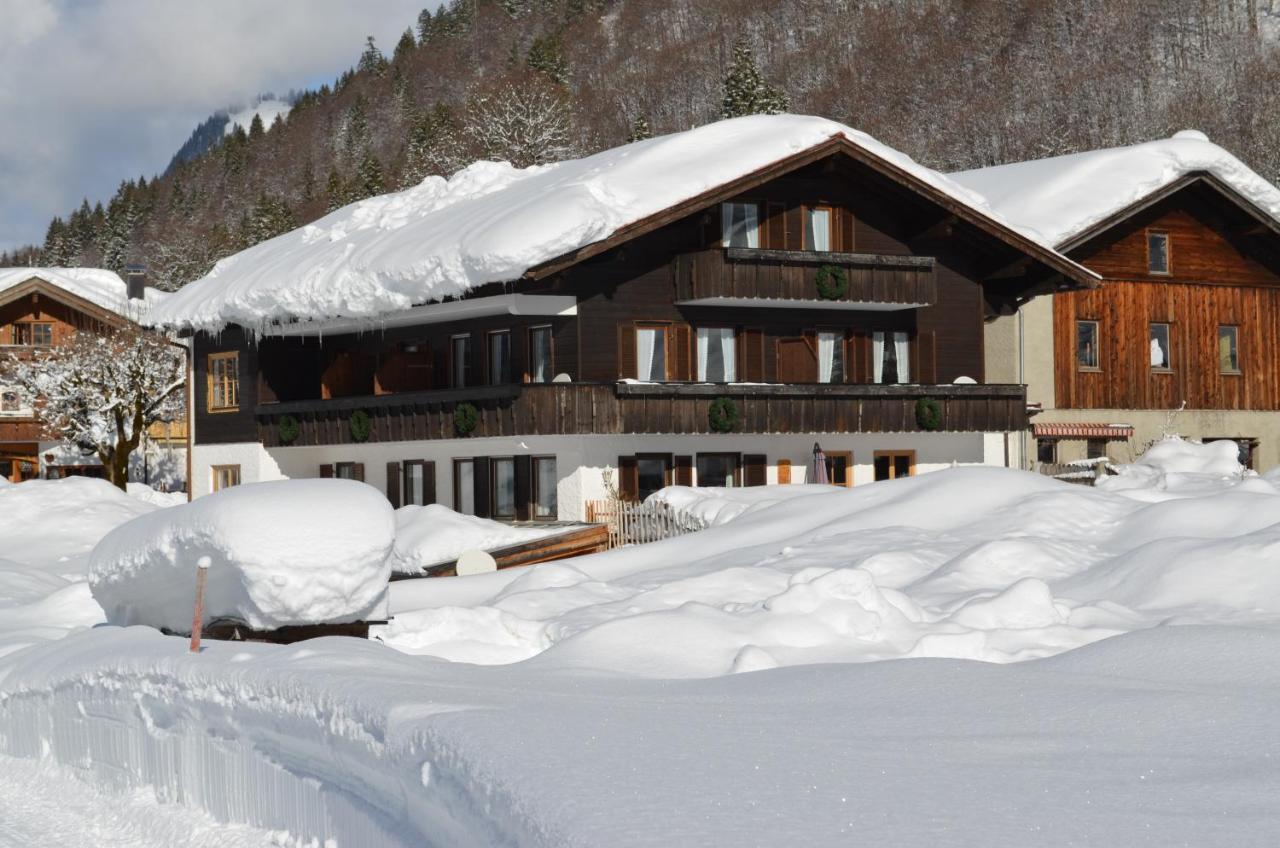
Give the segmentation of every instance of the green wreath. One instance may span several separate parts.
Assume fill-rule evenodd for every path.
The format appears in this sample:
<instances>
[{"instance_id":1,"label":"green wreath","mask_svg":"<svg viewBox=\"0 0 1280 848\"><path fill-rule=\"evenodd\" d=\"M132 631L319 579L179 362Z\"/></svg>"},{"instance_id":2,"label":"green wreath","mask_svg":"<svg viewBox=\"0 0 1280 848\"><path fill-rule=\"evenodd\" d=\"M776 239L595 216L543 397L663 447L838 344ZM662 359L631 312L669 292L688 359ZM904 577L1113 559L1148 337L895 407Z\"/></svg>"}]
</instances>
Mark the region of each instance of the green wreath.
<instances>
[{"instance_id":1,"label":"green wreath","mask_svg":"<svg viewBox=\"0 0 1280 848\"><path fill-rule=\"evenodd\" d=\"M479 412L475 406L470 403L461 403L455 408L454 417L454 426L456 433L460 436L466 436L474 431L479 421Z\"/></svg>"},{"instance_id":2,"label":"green wreath","mask_svg":"<svg viewBox=\"0 0 1280 848\"><path fill-rule=\"evenodd\" d=\"M937 431L941 425L942 419L942 408L937 400L925 397L917 400L915 407L915 415L917 424L925 431Z\"/></svg>"},{"instance_id":3,"label":"green wreath","mask_svg":"<svg viewBox=\"0 0 1280 848\"><path fill-rule=\"evenodd\" d=\"M729 433L737 428L741 420L741 414L737 405L732 399L725 397L718 397L711 402L708 409L708 425L713 432L720 433Z\"/></svg>"},{"instance_id":4,"label":"green wreath","mask_svg":"<svg viewBox=\"0 0 1280 848\"><path fill-rule=\"evenodd\" d=\"M351 438L356 442L364 442L368 440L371 434L372 428L372 422L368 413L363 410L357 410L351 414L349 422Z\"/></svg>"},{"instance_id":5,"label":"green wreath","mask_svg":"<svg viewBox=\"0 0 1280 848\"><path fill-rule=\"evenodd\" d=\"M278 421L278 426L277 433L279 442L283 445L288 445L293 443L300 435L300 425L298 420L294 417L290 415L282 415Z\"/></svg>"},{"instance_id":6,"label":"green wreath","mask_svg":"<svg viewBox=\"0 0 1280 848\"><path fill-rule=\"evenodd\" d=\"M826 300L838 300L844 297L848 290L848 283L845 273L841 268L831 265L823 265L817 271L815 277L815 285L819 298Z\"/></svg>"}]
</instances>

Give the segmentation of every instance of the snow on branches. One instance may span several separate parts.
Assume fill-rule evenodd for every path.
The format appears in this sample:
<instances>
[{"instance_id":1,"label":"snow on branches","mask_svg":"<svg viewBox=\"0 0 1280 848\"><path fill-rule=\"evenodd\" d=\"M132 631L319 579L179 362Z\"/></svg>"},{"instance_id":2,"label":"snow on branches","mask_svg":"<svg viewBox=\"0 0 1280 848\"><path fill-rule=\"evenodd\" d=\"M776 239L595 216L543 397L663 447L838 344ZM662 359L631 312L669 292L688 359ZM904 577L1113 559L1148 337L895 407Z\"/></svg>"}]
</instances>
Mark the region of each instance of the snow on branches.
<instances>
[{"instance_id":1,"label":"snow on branches","mask_svg":"<svg viewBox=\"0 0 1280 848\"><path fill-rule=\"evenodd\" d=\"M127 480L129 458L152 423L181 419L184 413L185 357L182 349L160 334L130 326L103 334L80 332L72 342L24 357L13 354L0 364L6 382L15 385L37 410L47 437L65 441L85 454L96 454L112 483L124 490Z\"/></svg>"}]
</instances>

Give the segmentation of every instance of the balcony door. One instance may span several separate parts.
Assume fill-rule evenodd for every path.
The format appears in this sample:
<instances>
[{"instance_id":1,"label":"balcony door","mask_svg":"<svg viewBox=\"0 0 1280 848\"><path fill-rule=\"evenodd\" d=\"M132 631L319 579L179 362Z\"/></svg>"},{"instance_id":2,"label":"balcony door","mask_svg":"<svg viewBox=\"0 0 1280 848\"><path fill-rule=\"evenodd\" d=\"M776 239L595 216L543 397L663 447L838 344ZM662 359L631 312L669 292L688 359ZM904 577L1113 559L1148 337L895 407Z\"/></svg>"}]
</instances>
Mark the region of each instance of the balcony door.
<instances>
[{"instance_id":1,"label":"balcony door","mask_svg":"<svg viewBox=\"0 0 1280 848\"><path fill-rule=\"evenodd\" d=\"M812 383L817 381L818 373L817 357L812 344L805 337L794 337L777 340L778 381L782 383Z\"/></svg>"}]
</instances>

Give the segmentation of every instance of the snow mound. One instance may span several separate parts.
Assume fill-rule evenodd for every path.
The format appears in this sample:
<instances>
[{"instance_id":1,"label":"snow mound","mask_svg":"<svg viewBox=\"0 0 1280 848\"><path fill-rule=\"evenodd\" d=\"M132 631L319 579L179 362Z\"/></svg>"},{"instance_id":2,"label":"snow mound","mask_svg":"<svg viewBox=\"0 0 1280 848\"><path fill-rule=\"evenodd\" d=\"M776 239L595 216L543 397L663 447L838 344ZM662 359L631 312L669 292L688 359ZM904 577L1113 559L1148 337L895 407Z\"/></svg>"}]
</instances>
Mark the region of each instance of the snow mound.
<instances>
[{"instance_id":1,"label":"snow mound","mask_svg":"<svg viewBox=\"0 0 1280 848\"><path fill-rule=\"evenodd\" d=\"M379 608L385 596L388 575L387 558L393 543L394 519L390 505L378 490L359 482L339 480L296 480L243 485L136 519L107 534L92 551L89 586L112 624L144 624L179 632L189 631L198 559L207 555L211 560L205 598L205 621L235 617L260 630L292 625L360 620Z\"/></svg>"},{"instance_id":2,"label":"snow mound","mask_svg":"<svg viewBox=\"0 0 1280 848\"><path fill-rule=\"evenodd\" d=\"M952 180L983 196L998 214L1013 223L1045 246L1062 246L1100 221L1189 174L1207 172L1225 183L1273 219L1280 220L1280 190L1197 130L1184 130L1170 138L1132 145L966 171L949 175Z\"/></svg>"},{"instance_id":3,"label":"snow mound","mask_svg":"<svg viewBox=\"0 0 1280 848\"><path fill-rule=\"evenodd\" d=\"M647 501L664 503L677 513L709 526L722 524L736 519L745 514L792 498L834 493L842 490L838 487L812 484L798 485L754 487L709 487L669 486L651 495Z\"/></svg>"},{"instance_id":4,"label":"snow mound","mask_svg":"<svg viewBox=\"0 0 1280 848\"><path fill-rule=\"evenodd\" d=\"M144 483L128 482L127 487L128 495L155 506L160 507L168 507L188 503L188 498L185 492L161 492Z\"/></svg>"},{"instance_id":5,"label":"snow mound","mask_svg":"<svg viewBox=\"0 0 1280 848\"><path fill-rule=\"evenodd\" d=\"M389 564L393 573L420 574L425 567L455 559L464 551L470 549L491 550L562 532L563 528L516 527L487 519L461 514L443 506L434 504L425 506L409 505L395 511L395 541Z\"/></svg>"},{"instance_id":6,"label":"snow mound","mask_svg":"<svg viewBox=\"0 0 1280 848\"><path fill-rule=\"evenodd\" d=\"M515 280L533 267L605 238L626 226L839 136L937 189L985 218L997 218L982 197L857 130L823 118L794 115L757 115L713 123L684 132L638 141L581 159L517 170L506 162L477 162L448 178L432 177L409 189L364 200L337 210L312 224L254 246L217 263L210 273L171 296L154 316L159 324L215 331L230 323L261 329L274 321L369 318L461 294L484 283Z\"/></svg>"},{"instance_id":7,"label":"snow mound","mask_svg":"<svg viewBox=\"0 0 1280 848\"><path fill-rule=\"evenodd\" d=\"M1154 444L1134 463L1115 466L1116 476L1099 479L1096 486L1114 492L1130 491L1131 496L1157 498L1189 492L1197 488L1213 489L1237 483L1247 476L1255 477L1252 486L1255 490L1263 482L1240 464L1238 448L1234 442L1226 440L1203 443L1170 436ZM1275 488L1264 484L1261 490L1274 492Z\"/></svg>"}]
</instances>

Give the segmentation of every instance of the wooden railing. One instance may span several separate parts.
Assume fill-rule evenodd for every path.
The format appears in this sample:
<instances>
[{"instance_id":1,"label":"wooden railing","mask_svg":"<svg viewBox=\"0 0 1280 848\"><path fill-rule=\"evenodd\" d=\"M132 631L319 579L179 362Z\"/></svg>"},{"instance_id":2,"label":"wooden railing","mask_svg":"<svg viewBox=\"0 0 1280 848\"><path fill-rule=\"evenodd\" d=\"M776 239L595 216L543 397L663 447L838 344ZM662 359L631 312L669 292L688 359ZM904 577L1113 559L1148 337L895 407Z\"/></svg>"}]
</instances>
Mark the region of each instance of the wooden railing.
<instances>
[{"instance_id":1,"label":"wooden railing","mask_svg":"<svg viewBox=\"0 0 1280 848\"><path fill-rule=\"evenodd\" d=\"M713 299L738 301L773 300L807 301L827 304L898 304L904 307L929 305L937 301L933 257L735 248L706 250L677 256L674 262L677 301L688 302ZM817 293L816 276L822 266L834 266L843 272L847 286L844 295L831 301L822 301Z\"/></svg>"},{"instance_id":2,"label":"wooden railing","mask_svg":"<svg viewBox=\"0 0 1280 848\"><path fill-rule=\"evenodd\" d=\"M615 499L587 501L587 522L608 526L608 548L653 542L684 535L705 529L707 525L694 517L678 512L663 502L634 502Z\"/></svg>"}]
</instances>

